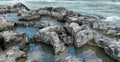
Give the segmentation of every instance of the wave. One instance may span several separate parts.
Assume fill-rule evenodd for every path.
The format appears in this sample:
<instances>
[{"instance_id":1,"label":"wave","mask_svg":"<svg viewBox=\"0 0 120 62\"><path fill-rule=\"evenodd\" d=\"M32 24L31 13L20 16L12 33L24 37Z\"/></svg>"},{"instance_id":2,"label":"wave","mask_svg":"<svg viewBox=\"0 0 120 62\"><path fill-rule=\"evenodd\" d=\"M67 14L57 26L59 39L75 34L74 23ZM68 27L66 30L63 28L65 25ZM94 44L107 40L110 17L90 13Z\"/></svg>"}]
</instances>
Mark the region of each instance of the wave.
<instances>
[{"instance_id":1,"label":"wave","mask_svg":"<svg viewBox=\"0 0 120 62\"><path fill-rule=\"evenodd\" d=\"M108 21L112 22L116 21L120 21L120 17L118 16L110 16L103 20L104 21Z\"/></svg>"}]
</instances>

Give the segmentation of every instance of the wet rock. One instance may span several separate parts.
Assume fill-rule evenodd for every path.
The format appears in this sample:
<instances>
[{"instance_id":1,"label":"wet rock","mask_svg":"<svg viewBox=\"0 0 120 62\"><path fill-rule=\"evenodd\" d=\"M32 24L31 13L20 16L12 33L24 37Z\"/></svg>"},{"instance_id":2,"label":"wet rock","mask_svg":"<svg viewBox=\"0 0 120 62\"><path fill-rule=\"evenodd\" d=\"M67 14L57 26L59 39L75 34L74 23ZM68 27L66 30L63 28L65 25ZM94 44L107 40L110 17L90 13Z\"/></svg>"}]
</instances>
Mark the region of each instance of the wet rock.
<instances>
[{"instance_id":1,"label":"wet rock","mask_svg":"<svg viewBox=\"0 0 120 62\"><path fill-rule=\"evenodd\" d=\"M14 4L13 6L9 6L2 8L0 8L0 13L2 14L6 13L17 12L24 9L24 10L29 11L29 8L24 5L25 4L19 3Z\"/></svg>"},{"instance_id":2,"label":"wet rock","mask_svg":"<svg viewBox=\"0 0 120 62\"><path fill-rule=\"evenodd\" d=\"M94 31L89 29L85 29L87 30L83 30L76 33L74 37L75 38L74 43L76 47L80 47L87 43L89 41L93 39L94 37Z\"/></svg>"},{"instance_id":3,"label":"wet rock","mask_svg":"<svg viewBox=\"0 0 120 62\"><path fill-rule=\"evenodd\" d=\"M73 44L73 40L74 40L72 36L67 35L66 33L62 32L59 36L62 41L66 44Z\"/></svg>"},{"instance_id":4,"label":"wet rock","mask_svg":"<svg viewBox=\"0 0 120 62\"><path fill-rule=\"evenodd\" d=\"M19 16L19 21L30 21L38 19L40 19L40 15L38 14L36 10L34 10L30 12L22 13L20 17Z\"/></svg>"},{"instance_id":5,"label":"wet rock","mask_svg":"<svg viewBox=\"0 0 120 62\"><path fill-rule=\"evenodd\" d=\"M6 16L0 15L0 31L3 31L13 29L19 27L24 27L27 26L23 23L19 22L16 23L8 21L5 17Z\"/></svg>"},{"instance_id":6,"label":"wet rock","mask_svg":"<svg viewBox=\"0 0 120 62\"><path fill-rule=\"evenodd\" d=\"M56 18L60 21L65 22L67 20L64 20L64 18L66 15L68 11L66 8L62 7L55 7L57 8L53 8L53 10L51 12L51 16L55 17Z\"/></svg>"},{"instance_id":7,"label":"wet rock","mask_svg":"<svg viewBox=\"0 0 120 62\"><path fill-rule=\"evenodd\" d=\"M34 37L34 40L38 42L41 42L52 45L54 50L55 50L55 54L58 54L64 51L65 49L64 43L60 40L59 36L57 31L60 29L58 26L52 26L44 28L40 30L39 29L39 33L38 31Z\"/></svg>"},{"instance_id":8,"label":"wet rock","mask_svg":"<svg viewBox=\"0 0 120 62\"><path fill-rule=\"evenodd\" d=\"M28 7L21 3L18 3L14 4L12 7L11 5L11 10L10 11L14 12L18 12L18 11L23 9L27 11L31 10L28 8Z\"/></svg>"},{"instance_id":9,"label":"wet rock","mask_svg":"<svg viewBox=\"0 0 120 62\"><path fill-rule=\"evenodd\" d=\"M118 32L115 30L108 30L107 34L116 34Z\"/></svg>"},{"instance_id":10,"label":"wet rock","mask_svg":"<svg viewBox=\"0 0 120 62\"><path fill-rule=\"evenodd\" d=\"M39 8L38 10L38 14L41 15L50 15L51 14L51 10L54 8L51 7L47 7L43 8Z\"/></svg>"},{"instance_id":11,"label":"wet rock","mask_svg":"<svg viewBox=\"0 0 120 62\"><path fill-rule=\"evenodd\" d=\"M74 23L69 23L71 24L67 23L66 22L65 26L68 32L69 33L73 36L78 32L83 29L79 26L79 24L72 22Z\"/></svg>"},{"instance_id":12,"label":"wet rock","mask_svg":"<svg viewBox=\"0 0 120 62\"><path fill-rule=\"evenodd\" d=\"M25 52L21 51L20 51L18 46L13 46L15 47L11 47L3 52L4 51L0 51L0 62L16 62L16 59L20 57L26 57Z\"/></svg>"},{"instance_id":13,"label":"wet rock","mask_svg":"<svg viewBox=\"0 0 120 62\"><path fill-rule=\"evenodd\" d=\"M93 23L93 29L98 29L107 30L108 28L108 23L100 21L97 21Z\"/></svg>"},{"instance_id":14,"label":"wet rock","mask_svg":"<svg viewBox=\"0 0 120 62\"><path fill-rule=\"evenodd\" d=\"M76 55L71 55L67 53L62 53L61 55L57 56L56 57L56 62L102 62L102 59L98 58L95 53L94 51L90 50L86 51L83 52L83 53Z\"/></svg>"},{"instance_id":15,"label":"wet rock","mask_svg":"<svg viewBox=\"0 0 120 62\"><path fill-rule=\"evenodd\" d=\"M56 24L51 22L45 21L41 21L39 25L44 28L45 27L54 26L58 26Z\"/></svg>"},{"instance_id":16,"label":"wet rock","mask_svg":"<svg viewBox=\"0 0 120 62\"><path fill-rule=\"evenodd\" d=\"M116 60L120 61L120 41L118 41L114 39L101 35L97 36L98 38L98 40L96 42L99 47L104 48L106 54L107 54L113 58L118 59Z\"/></svg>"},{"instance_id":17,"label":"wet rock","mask_svg":"<svg viewBox=\"0 0 120 62\"><path fill-rule=\"evenodd\" d=\"M0 15L0 31L6 30L10 29L14 27L14 23L10 22L7 21L3 15Z\"/></svg>"},{"instance_id":18,"label":"wet rock","mask_svg":"<svg viewBox=\"0 0 120 62\"><path fill-rule=\"evenodd\" d=\"M25 33L16 33L12 31L3 31L5 32L0 32L0 38L1 40L0 47L5 50L0 50L0 62L16 62L16 59L20 57L26 57L26 55L24 51L26 50L27 46L26 44L30 41L29 40Z\"/></svg>"},{"instance_id":19,"label":"wet rock","mask_svg":"<svg viewBox=\"0 0 120 62\"><path fill-rule=\"evenodd\" d=\"M23 50L24 50L26 46L26 45L29 41L29 40L26 34L24 33L16 33L12 31L3 31L5 32L0 32L0 35L3 36L4 40L4 45L5 43L4 48L5 46L8 50L10 46L15 46L15 45L20 47L22 51Z\"/></svg>"}]
</instances>

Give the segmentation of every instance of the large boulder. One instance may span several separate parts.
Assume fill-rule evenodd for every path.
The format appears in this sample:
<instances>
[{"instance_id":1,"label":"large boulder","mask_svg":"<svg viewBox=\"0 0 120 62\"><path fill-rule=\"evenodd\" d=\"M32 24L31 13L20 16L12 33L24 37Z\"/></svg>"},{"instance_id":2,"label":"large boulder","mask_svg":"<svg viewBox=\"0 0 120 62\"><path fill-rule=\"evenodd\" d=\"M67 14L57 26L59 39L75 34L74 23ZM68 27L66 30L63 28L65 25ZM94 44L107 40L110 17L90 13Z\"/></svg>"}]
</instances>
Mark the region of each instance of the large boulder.
<instances>
[{"instance_id":1,"label":"large boulder","mask_svg":"<svg viewBox=\"0 0 120 62\"><path fill-rule=\"evenodd\" d=\"M4 48L9 49L10 46L18 46L22 49L20 50L24 50L24 49L26 45L29 41L29 40L26 34L24 33L18 33L11 31L3 31L5 32L0 32L1 37L3 37L4 41L3 40L4 46L3 44Z\"/></svg>"},{"instance_id":2,"label":"large boulder","mask_svg":"<svg viewBox=\"0 0 120 62\"><path fill-rule=\"evenodd\" d=\"M16 59L20 57L26 57L25 51L27 50L26 47L27 49L27 44L29 41L29 40L25 33L18 33L11 31L3 31L5 32L0 32L0 41L1 39L0 44L0 50L1 48L0 53L0 62L16 62Z\"/></svg>"},{"instance_id":3,"label":"large boulder","mask_svg":"<svg viewBox=\"0 0 120 62\"><path fill-rule=\"evenodd\" d=\"M47 27L39 30L40 31L36 33L34 37L34 41L40 42L52 45L54 50L55 50L55 54L59 54L59 53L64 51L65 50L65 46L63 41L61 41L60 37L59 39L58 31L60 31L60 27L56 26L49 26L51 27Z\"/></svg>"}]
</instances>

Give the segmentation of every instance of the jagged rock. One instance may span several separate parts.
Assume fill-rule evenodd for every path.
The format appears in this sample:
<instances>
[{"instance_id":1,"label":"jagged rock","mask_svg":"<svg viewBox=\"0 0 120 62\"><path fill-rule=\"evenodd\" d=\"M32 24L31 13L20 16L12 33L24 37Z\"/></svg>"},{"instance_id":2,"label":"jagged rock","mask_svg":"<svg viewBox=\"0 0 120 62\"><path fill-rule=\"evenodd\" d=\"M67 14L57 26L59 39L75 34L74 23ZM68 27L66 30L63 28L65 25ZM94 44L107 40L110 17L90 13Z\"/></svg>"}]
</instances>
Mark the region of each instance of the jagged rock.
<instances>
[{"instance_id":1,"label":"jagged rock","mask_svg":"<svg viewBox=\"0 0 120 62\"><path fill-rule=\"evenodd\" d=\"M118 59L116 60L120 61L120 41L118 41L114 39L107 37L99 34L96 36L97 40L95 40L98 46L102 48L104 48L106 54L107 54L113 58Z\"/></svg>"},{"instance_id":2,"label":"jagged rock","mask_svg":"<svg viewBox=\"0 0 120 62\"><path fill-rule=\"evenodd\" d=\"M68 24L70 23L66 23L65 26L68 32L69 33L73 36L78 32L83 29L79 26L79 24L72 22L73 23Z\"/></svg>"},{"instance_id":3,"label":"jagged rock","mask_svg":"<svg viewBox=\"0 0 120 62\"><path fill-rule=\"evenodd\" d=\"M95 21L93 24L93 29L98 29L107 30L108 28L108 23L101 21Z\"/></svg>"},{"instance_id":4,"label":"jagged rock","mask_svg":"<svg viewBox=\"0 0 120 62\"><path fill-rule=\"evenodd\" d=\"M85 30L83 30L76 33L74 37L75 38L74 43L76 47L80 47L87 43L89 41L93 39L95 34L93 30L87 29Z\"/></svg>"},{"instance_id":5,"label":"jagged rock","mask_svg":"<svg viewBox=\"0 0 120 62\"><path fill-rule=\"evenodd\" d=\"M16 33L12 31L3 31L5 32L0 32L0 34L4 39L4 47L8 49L10 46L15 46L15 45L20 47L22 51L23 50L24 50L26 45L29 41L29 40L26 34L24 33Z\"/></svg>"},{"instance_id":6,"label":"jagged rock","mask_svg":"<svg viewBox=\"0 0 120 62\"><path fill-rule=\"evenodd\" d=\"M20 17L19 16L19 21L25 21L23 20L30 21L35 20L40 18L40 15L36 12L38 11L34 10L30 12L22 13Z\"/></svg>"},{"instance_id":7,"label":"jagged rock","mask_svg":"<svg viewBox=\"0 0 120 62\"><path fill-rule=\"evenodd\" d=\"M16 62L16 59L20 57L26 57L26 56L25 52L24 52L18 49L20 48L18 46L14 46L12 47L11 47L3 52L4 51L0 51L0 62Z\"/></svg>"},{"instance_id":8,"label":"jagged rock","mask_svg":"<svg viewBox=\"0 0 120 62\"><path fill-rule=\"evenodd\" d=\"M47 7L43 8L39 8L38 10L38 14L41 15L50 15L51 14L51 10L54 8L51 7Z\"/></svg>"},{"instance_id":9,"label":"jagged rock","mask_svg":"<svg viewBox=\"0 0 120 62\"><path fill-rule=\"evenodd\" d=\"M65 22L67 20L64 20L64 18L67 14L68 10L66 8L62 7L55 7L57 8L53 8L53 10L51 12L51 16L55 17L56 18L60 21Z\"/></svg>"},{"instance_id":10,"label":"jagged rock","mask_svg":"<svg viewBox=\"0 0 120 62\"><path fill-rule=\"evenodd\" d=\"M94 51L90 50L86 51L83 52L83 53L73 56L75 55L71 55L67 53L62 53L58 56L56 56L56 62L102 62L102 59L98 58L95 53Z\"/></svg>"},{"instance_id":11,"label":"jagged rock","mask_svg":"<svg viewBox=\"0 0 120 62\"><path fill-rule=\"evenodd\" d=\"M115 30L108 30L107 34L116 34L118 32Z\"/></svg>"},{"instance_id":12,"label":"jagged rock","mask_svg":"<svg viewBox=\"0 0 120 62\"><path fill-rule=\"evenodd\" d=\"M24 9L24 10L29 11L29 8L24 5L25 4L19 3L17 3L12 6L8 6L4 8L0 8L0 13L4 14L5 13L17 12Z\"/></svg>"},{"instance_id":13,"label":"jagged rock","mask_svg":"<svg viewBox=\"0 0 120 62\"><path fill-rule=\"evenodd\" d=\"M60 39L66 44L72 44L74 39L72 38L74 37L70 36L63 32L63 33L59 35Z\"/></svg>"},{"instance_id":14,"label":"jagged rock","mask_svg":"<svg viewBox=\"0 0 120 62\"><path fill-rule=\"evenodd\" d=\"M59 53L64 51L65 50L65 46L63 42L63 41L60 40L59 36L57 31L61 28L57 26L52 26L44 28L40 30L39 29L39 33L38 31L34 37L34 40L38 42L41 42L52 45L54 50L55 50L55 54L59 54Z\"/></svg>"},{"instance_id":15,"label":"jagged rock","mask_svg":"<svg viewBox=\"0 0 120 62\"><path fill-rule=\"evenodd\" d=\"M1 42L0 43L0 48L1 46L2 50L0 50L0 62L16 62L16 59L20 57L26 57L26 55L24 51L26 50L27 46L26 44L30 41L29 40L25 33L16 33L12 31L3 31L5 32L0 32L0 38Z\"/></svg>"},{"instance_id":16,"label":"jagged rock","mask_svg":"<svg viewBox=\"0 0 120 62\"><path fill-rule=\"evenodd\" d=\"M1 31L13 28L14 27L14 23L10 22L7 21L3 15L0 15L0 31Z\"/></svg>"},{"instance_id":17,"label":"jagged rock","mask_svg":"<svg viewBox=\"0 0 120 62\"><path fill-rule=\"evenodd\" d=\"M15 28L20 27L25 27L26 25L25 24L20 22L16 22L16 23L8 21L5 17L6 16L0 15L0 31L3 31Z\"/></svg>"}]
</instances>

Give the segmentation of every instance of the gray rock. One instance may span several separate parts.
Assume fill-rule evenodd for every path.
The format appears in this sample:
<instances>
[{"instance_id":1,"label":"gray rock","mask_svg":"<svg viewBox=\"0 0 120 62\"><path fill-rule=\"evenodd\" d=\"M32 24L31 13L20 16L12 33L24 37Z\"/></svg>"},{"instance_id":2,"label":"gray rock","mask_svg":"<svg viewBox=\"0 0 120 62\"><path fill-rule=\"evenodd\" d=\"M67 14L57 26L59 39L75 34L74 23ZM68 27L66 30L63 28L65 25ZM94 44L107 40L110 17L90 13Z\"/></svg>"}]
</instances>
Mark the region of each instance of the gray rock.
<instances>
[{"instance_id":1,"label":"gray rock","mask_svg":"<svg viewBox=\"0 0 120 62\"><path fill-rule=\"evenodd\" d=\"M117 33L117 31L115 30L108 30L107 34L112 34L112 35Z\"/></svg>"},{"instance_id":2,"label":"gray rock","mask_svg":"<svg viewBox=\"0 0 120 62\"><path fill-rule=\"evenodd\" d=\"M75 38L74 43L76 47L80 47L87 43L89 41L93 39L94 37L94 31L89 29L85 29L87 30L83 30L76 33L74 37Z\"/></svg>"},{"instance_id":3,"label":"gray rock","mask_svg":"<svg viewBox=\"0 0 120 62\"><path fill-rule=\"evenodd\" d=\"M14 23L10 22L7 21L3 15L0 15L0 31L7 30L14 27Z\"/></svg>"},{"instance_id":4,"label":"gray rock","mask_svg":"<svg viewBox=\"0 0 120 62\"><path fill-rule=\"evenodd\" d=\"M0 62L16 62L16 59L20 57L26 57L26 56L25 52L24 52L26 48L27 48L26 43L30 42L29 41L28 37L24 34L26 33L16 33L12 31L3 31L5 32L0 32L0 37L1 35L0 39L2 40L0 43L2 42L2 46L3 44L2 49L4 45L4 48L6 49L0 50Z\"/></svg>"},{"instance_id":5,"label":"gray rock","mask_svg":"<svg viewBox=\"0 0 120 62\"><path fill-rule=\"evenodd\" d=\"M118 59L116 60L120 61L120 41L118 41L114 39L108 37L98 34L99 35L95 37L97 37L97 40L95 40L98 46L102 48L104 48L106 54L107 54L113 58Z\"/></svg>"},{"instance_id":6,"label":"gray rock","mask_svg":"<svg viewBox=\"0 0 120 62\"><path fill-rule=\"evenodd\" d=\"M61 41L57 32L57 30L61 29L57 26L52 26L44 28L40 30L39 29L39 33L38 31L34 37L34 40L40 42L41 42L52 45L54 50L55 50L55 54L58 54L64 51L65 50L65 46L63 41Z\"/></svg>"},{"instance_id":7,"label":"gray rock","mask_svg":"<svg viewBox=\"0 0 120 62\"><path fill-rule=\"evenodd\" d=\"M67 23L65 25L66 30L67 28L68 33L69 33L73 36L78 32L83 29L79 26L79 24L73 22L69 24L70 23Z\"/></svg>"},{"instance_id":8,"label":"gray rock","mask_svg":"<svg viewBox=\"0 0 120 62\"><path fill-rule=\"evenodd\" d=\"M51 16L52 16L56 18L60 21L65 22L67 20L64 20L64 18L67 14L68 10L66 8L62 7L55 7L57 8L53 8L51 12Z\"/></svg>"},{"instance_id":9,"label":"gray rock","mask_svg":"<svg viewBox=\"0 0 120 62\"><path fill-rule=\"evenodd\" d=\"M4 51L0 51L0 62L16 62L16 59L20 57L26 57L26 56L25 52L24 52L18 49L20 48L18 46L14 46L12 47L11 47L3 52Z\"/></svg>"},{"instance_id":10,"label":"gray rock","mask_svg":"<svg viewBox=\"0 0 120 62\"><path fill-rule=\"evenodd\" d=\"M95 21L93 24L93 29L98 29L107 30L109 25L108 24L108 23L101 21Z\"/></svg>"},{"instance_id":11,"label":"gray rock","mask_svg":"<svg viewBox=\"0 0 120 62\"><path fill-rule=\"evenodd\" d=\"M5 43L4 47L8 49L9 49L10 46L15 46L15 45L20 47L22 51L23 50L24 50L26 46L26 43L30 42L29 41L29 40L26 34L24 33L18 33L11 31L3 31L5 32L0 32L0 35L3 36L4 40L4 45Z\"/></svg>"},{"instance_id":12,"label":"gray rock","mask_svg":"<svg viewBox=\"0 0 120 62\"><path fill-rule=\"evenodd\" d=\"M25 4L19 3L17 3L12 6L8 6L4 8L0 8L0 13L4 14L5 13L17 12L24 9L24 10L29 11L29 8L24 5Z\"/></svg>"},{"instance_id":13,"label":"gray rock","mask_svg":"<svg viewBox=\"0 0 120 62\"><path fill-rule=\"evenodd\" d=\"M62 53L58 56L56 56L55 60L56 58L56 62L102 62L102 59L98 58L95 53L94 51L90 50L86 51L85 51L82 53L77 55L73 55L66 53L68 52Z\"/></svg>"},{"instance_id":14,"label":"gray rock","mask_svg":"<svg viewBox=\"0 0 120 62\"><path fill-rule=\"evenodd\" d=\"M20 15L19 20L22 21L27 20L25 21L30 21L38 19L40 19L41 16L38 14L36 10L32 10L34 11L24 13L24 12Z\"/></svg>"}]
</instances>

